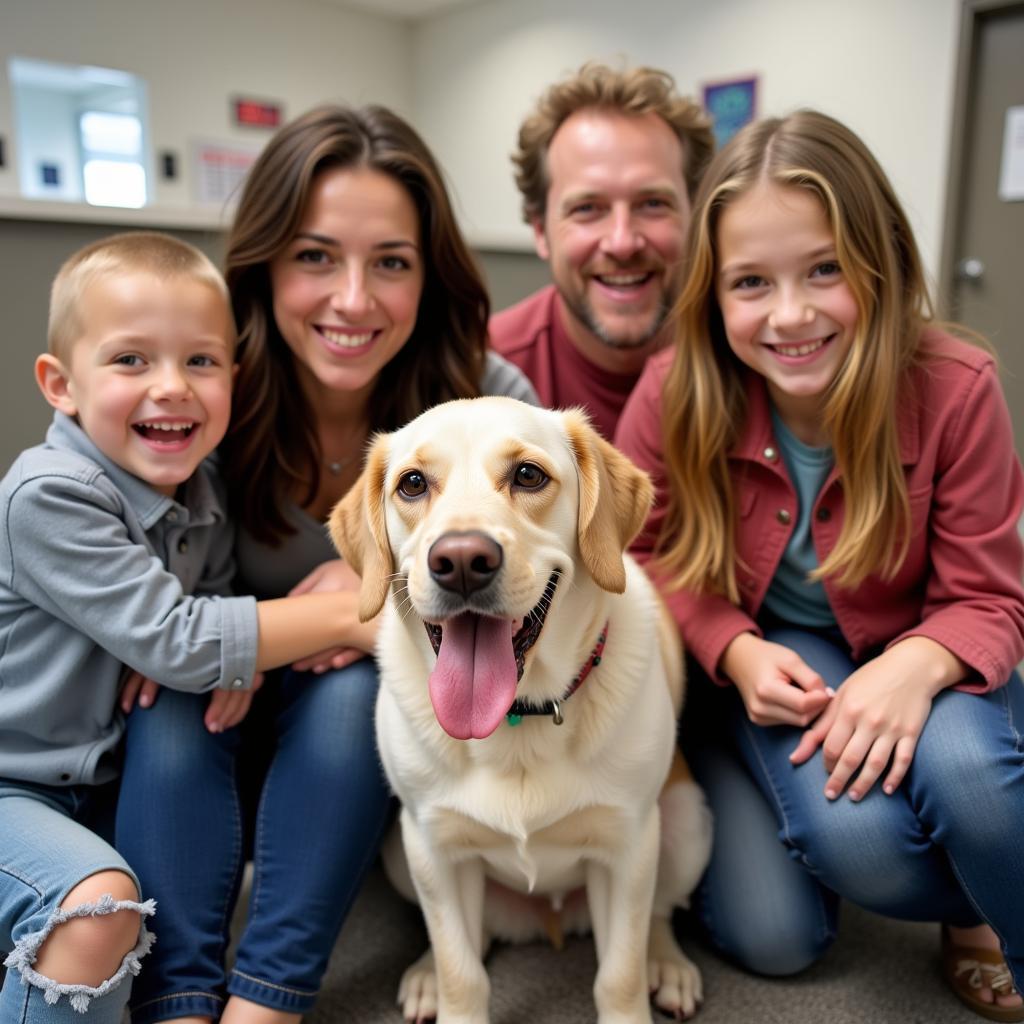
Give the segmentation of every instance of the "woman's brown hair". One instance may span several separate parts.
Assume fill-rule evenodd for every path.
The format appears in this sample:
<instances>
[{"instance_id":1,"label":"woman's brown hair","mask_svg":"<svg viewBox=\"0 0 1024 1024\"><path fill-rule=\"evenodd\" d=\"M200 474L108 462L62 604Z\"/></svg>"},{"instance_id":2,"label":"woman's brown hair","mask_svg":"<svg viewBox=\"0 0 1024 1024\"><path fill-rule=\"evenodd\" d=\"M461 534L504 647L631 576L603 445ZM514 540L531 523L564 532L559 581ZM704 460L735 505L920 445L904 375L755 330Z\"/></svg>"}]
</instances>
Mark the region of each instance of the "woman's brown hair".
<instances>
[{"instance_id":1,"label":"woman's brown hair","mask_svg":"<svg viewBox=\"0 0 1024 1024\"><path fill-rule=\"evenodd\" d=\"M718 221L725 207L763 181L807 190L821 203L835 238L839 265L858 305L858 325L850 351L825 397L824 418L844 490L845 516L837 545L812 577L834 576L844 586L854 586L875 572L889 577L897 571L909 544L909 505L896 428L896 405L907 367L919 357L922 334L932 312L919 255L908 220L887 178L862 141L848 128L824 114L804 110L783 119L767 119L745 127L713 160L699 190L687 245L687 279L676 309L678 342L663 396L665 457L670 496L659 544L660 560L676 586L720 593L737 603L734 497L727 459L745 427L746 407L742 366L729 347L715 291Z\"/></svg>"},{"instance_id":2,"label":"woman's brown hair","mask_svg":"<svg viewBox=\"0 0 1024 1024\"><path fill-rule=\"evenodd\" d=\"M434 404L454 398L477 396L484 366L489 300L476 263L458 228L440 168L422 139L405 121L383 106L357 108L329 105L315 108L281 128L266 146L249 173L227 243L225 273L239 335L238 362L231 425L221 448L222 465L237 522L261 541L275 543L292 530L283 514L288 498L297 494L301 505L312 501L317 489L323 458L315 427L301 389L291 353L274 321L269 265L297 233L318 174L337 167L368 168L390 176L406 190L417 210L424 261L424 283L414 331L402 349L382 370L370 400L370 431L394 429Z\"/></svg>"}]
</instances>

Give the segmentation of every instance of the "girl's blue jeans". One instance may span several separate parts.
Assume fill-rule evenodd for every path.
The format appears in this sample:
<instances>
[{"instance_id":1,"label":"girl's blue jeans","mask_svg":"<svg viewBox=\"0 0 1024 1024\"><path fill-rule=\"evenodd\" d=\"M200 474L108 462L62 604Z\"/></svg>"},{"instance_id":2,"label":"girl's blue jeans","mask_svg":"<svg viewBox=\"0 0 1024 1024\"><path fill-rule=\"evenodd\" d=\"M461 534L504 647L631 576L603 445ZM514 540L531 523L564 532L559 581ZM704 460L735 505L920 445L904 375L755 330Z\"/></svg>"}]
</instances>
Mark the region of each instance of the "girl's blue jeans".
<instances>
[{"instance_id":1,"label":"girl's blue jeans","mask_svg":"<svg viewBox=\"0 0 1024 1024\"><path fill-rule=\"evenodd\" d=\"M116 870L139 882L124 860L94 829L102 828L104 817L109 821L115 795L112 785L52 787L0 779L0 958L5 958L7 969L0 995L0 1022L8 1024L120 1024L134 975L150 941L145 925L140 925L138 945L123 958L120 967L99 986L58 983L35 972L35 959L47 936L60 925L67 912L105 913L128 908L147 916L153 912L150 903L119 904L107 899L60 910L69 892L84 879L101 871Z\"/></svg>"},{"instance_id":2,"label":"girl's blue jeans","mask_svg":"<svg viewBox=\"0 0 1024 1024\"><path fill-rule=\"evenodd\" d=\"M1024 989L1024 699L1024 684L1015 672L1005 687L984 695L945 690L935 699L907 776L892 796L885 796L878 782L858 804L843 795L831 802L823 794L827 776L820 749L811 760L796 768L787 760L803 732L788 726L761 727L751 723L736 689L718 687L694 669L684 718L683 745L716 817L712 859L698 893L697 907L712 940L722 951L748 969L768 975L792 974L816 960L835 937L839 897L889 917L971 926L986 921L998 935L1018 989ZM856 667L841 642L793 628L767 630L766 638L793 649L833 687L838 688Z\"/></svg>"},{"instance_id":3,"label":"girl's blue jeans","mask_svg":"<svg viewBox=\"0 0 1024 1024\"><path fill-rule=\"evenodd\" d=\"M163 689L151 709L135 709L128 718L125 764L117 820L117 844L159 906L153 927L158 943L133 991L130 1010L135 1024L192 1015L219 1018L229 993L277 1010L301 1014L312 1009L333 944L367 870L373 862L390 808L390 795L376 751L373 720L378 681L375 662L368 657L342 670L321 674L286 672L268 678L242 726L214 736L202 724L209 698ZM259 793L252 838L253 884L248 919L231 972L224 967L229 927L247 853L246 791ZM241 747L259 734L266 774L255 779Z\"/></svg>"}]
</instances>

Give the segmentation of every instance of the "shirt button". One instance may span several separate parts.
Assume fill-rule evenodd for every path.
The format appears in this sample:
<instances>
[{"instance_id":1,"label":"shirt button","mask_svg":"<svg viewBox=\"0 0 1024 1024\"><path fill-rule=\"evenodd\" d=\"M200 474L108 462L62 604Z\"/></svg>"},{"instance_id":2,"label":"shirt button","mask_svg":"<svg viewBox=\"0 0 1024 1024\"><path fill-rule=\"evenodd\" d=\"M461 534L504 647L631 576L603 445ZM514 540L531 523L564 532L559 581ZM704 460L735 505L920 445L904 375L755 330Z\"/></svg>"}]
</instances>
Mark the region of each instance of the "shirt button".
<instances>
[{"instance_id":1,"label":"shirt button","mask_svg":"<svg viewBox=\"0 0 1024 1024\"><path fill-rule=\"evenodd\" d=\"M784 508L777 510L776 517L779 523L786 525L790 523L792 518L790 512Z\"/></svg>"},{"instance_id":2,"label":"shirt button","mask_svg":"<svg viewBox=\"0 0 1024 1024\"><path fill-rule=\"evenodd\" d=\"M236 678L232 680L230 685L232 689L241 689L244 685L244 680L241 678Z\"/></svg>"},{"instance_id":3,"label":"shirt button","mask_svg":"<svg viewBox=\"0 0 1024 1024\"><path fill-rule=\"evenodd\" d=\"M173 522L178 520L178 513L176 509L173 508L167 512L167 519Z\"/></svg>"},{"instance_id":4,"label":"shirt button","mask_svg":"<svg viewBox=\"0 0 1024 1024\"><path fill-rule=\"evenodd\" d=\"M818 508L816 513L816 517L819 522L828 522L831 518L831 510L827 507L823 506Z\"/></svg>"},{"instance_id":5,"label":"shirt button","mask_svg":"<svg viewBox=\"0 0 1024 1024\"><path fill-rule=\"evenodd\" d=\"M184 554L188 551L188 543L186 539L182 538L179 542L177 546L179 553Z\"/></svg>"},{"instance_id":6,"label":"shirt button","mask_svg":"<svg viewBox=\"0 0 1024 1024\"><path fill-rule=\"evenodd\" d=\"M768 446L763 450L763 455L765 459L771 462L774 462L778 460L778 452L773 446Z\"/></svg>"}]
</instances>

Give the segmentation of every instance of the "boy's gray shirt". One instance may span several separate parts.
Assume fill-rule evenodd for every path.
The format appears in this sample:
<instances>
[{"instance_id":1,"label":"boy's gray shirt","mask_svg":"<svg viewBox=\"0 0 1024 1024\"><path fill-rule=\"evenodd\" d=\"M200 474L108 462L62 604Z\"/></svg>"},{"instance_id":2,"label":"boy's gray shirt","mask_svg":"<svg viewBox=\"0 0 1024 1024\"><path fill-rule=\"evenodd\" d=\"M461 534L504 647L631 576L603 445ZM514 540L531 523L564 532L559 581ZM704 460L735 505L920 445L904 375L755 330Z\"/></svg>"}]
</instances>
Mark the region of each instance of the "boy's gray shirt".
<instances>
[{"instance_id":1,"label":"boy's gray shirt","mask_svg":"<svg viewBox=\"0 0 1024 1024\"><path fill-rule=\"evenodd\" d=\"M105 457L71 418L57 412L43 444L21 453L0 484L0 777L54 785L96 784L116 776L116 751L125 726L117 697L128 667L172 688L189 691L249 687L254 676L258 634L255 598L219 596L229 591L234 564L232 528L226 517L222 484L208 461L186 483L184 505L164 496Z\"/></svg>"}]
</instances>

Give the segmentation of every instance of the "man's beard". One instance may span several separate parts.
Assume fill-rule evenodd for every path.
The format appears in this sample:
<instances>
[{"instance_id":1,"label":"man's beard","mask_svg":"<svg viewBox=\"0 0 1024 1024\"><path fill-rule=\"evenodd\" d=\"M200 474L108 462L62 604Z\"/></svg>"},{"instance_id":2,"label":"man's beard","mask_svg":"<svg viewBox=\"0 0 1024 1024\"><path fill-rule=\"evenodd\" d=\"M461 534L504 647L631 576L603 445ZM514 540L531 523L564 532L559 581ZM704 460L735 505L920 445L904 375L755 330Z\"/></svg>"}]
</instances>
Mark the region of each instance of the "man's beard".
<instances>
[{"instance_id":1,"label":"man's beard","mask_svg":"<svg viewBox=\"0 0 1024 1024\"><path fill-rule=\"evenodd\" d=\"M646 329L636 336L622 332L612 333L600 320L585 296L572 297L561 292L561 297L570 313L585 327L607 347L621 351L630 351L646 347L661 331L668 317L671 307L665 295L661 294L656 308Z\"/></svg>"}]
</instances>

